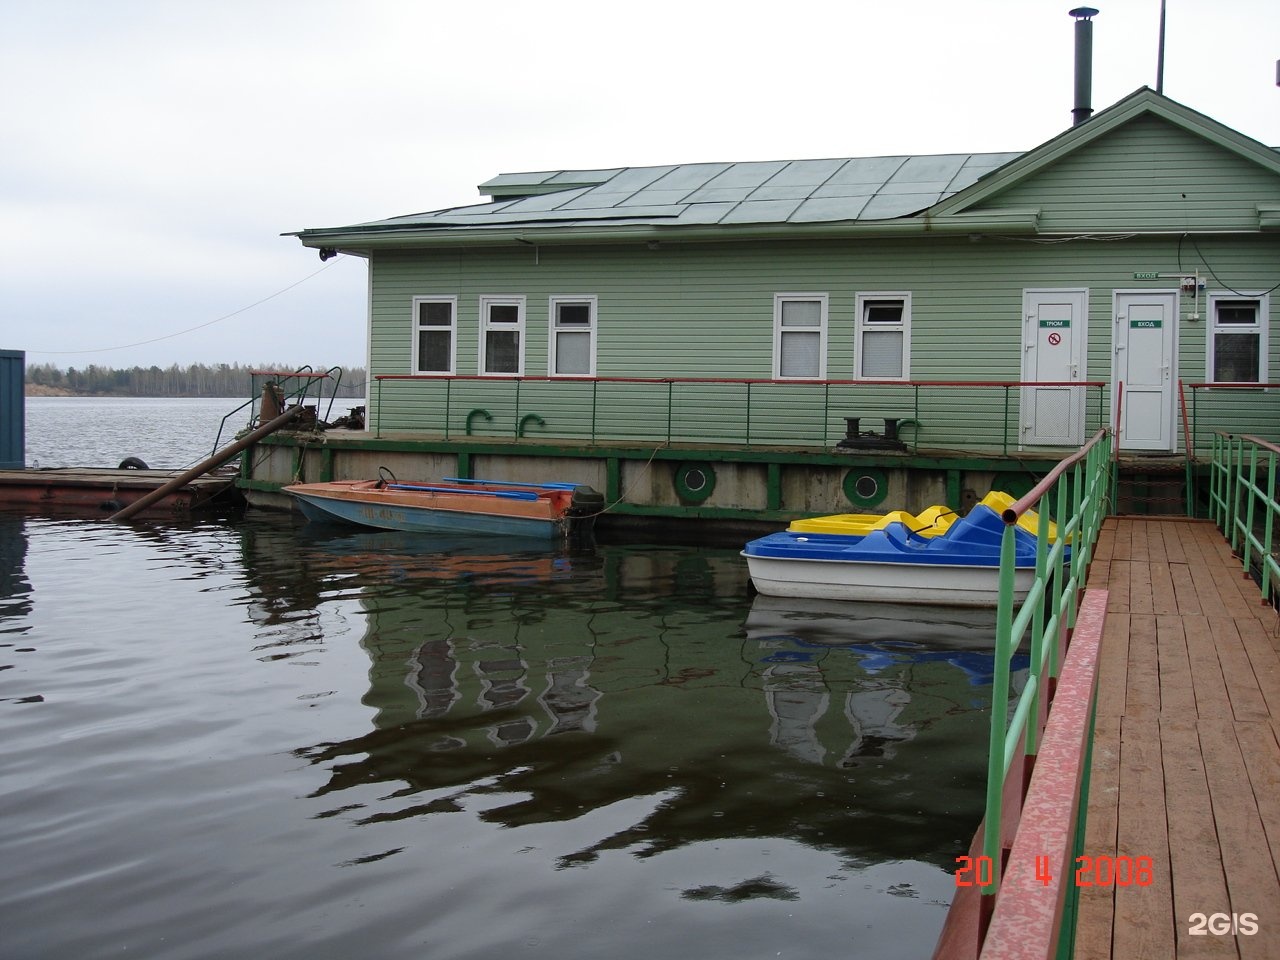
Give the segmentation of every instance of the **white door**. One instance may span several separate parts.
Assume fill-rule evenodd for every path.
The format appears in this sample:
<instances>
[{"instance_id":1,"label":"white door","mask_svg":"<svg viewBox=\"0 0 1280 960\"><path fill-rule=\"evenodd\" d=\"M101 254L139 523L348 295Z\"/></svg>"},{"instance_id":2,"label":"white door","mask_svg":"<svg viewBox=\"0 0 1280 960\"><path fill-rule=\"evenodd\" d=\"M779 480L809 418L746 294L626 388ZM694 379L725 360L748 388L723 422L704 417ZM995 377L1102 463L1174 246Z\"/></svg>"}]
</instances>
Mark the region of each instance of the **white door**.
<instances>
[{"instance_id":1,"label":"white door","mask_svg":"<svg viewBox=\"0 0 1280 960\"><path fill-rule=\"evenodd\" d=\"M1023 350L1021 378L1024 382L1053 384L1045 386L1028 386L1021 390L1020 417L1020 439L1022 445L1078 446L1084 442L1086 387L1069 385L1087 380L1086 358L1088 290L1084 289L1029 289L1024 291Z\"/></svg>"},{"instance_id":2,"label":"white door","mask_svg":"<svg viewBox=\"0 0 1280 960\"><path fill-rule=\"evenodd\" d=\"M1175 448L1175 363L1178 327L1178 295L1176 291L1139 292L1115 291L1114 351L1112 387L1112 410L1119 404L1120 420L1118 443L1121 450L1172 452Z\"/></svg>"}]
</instances>

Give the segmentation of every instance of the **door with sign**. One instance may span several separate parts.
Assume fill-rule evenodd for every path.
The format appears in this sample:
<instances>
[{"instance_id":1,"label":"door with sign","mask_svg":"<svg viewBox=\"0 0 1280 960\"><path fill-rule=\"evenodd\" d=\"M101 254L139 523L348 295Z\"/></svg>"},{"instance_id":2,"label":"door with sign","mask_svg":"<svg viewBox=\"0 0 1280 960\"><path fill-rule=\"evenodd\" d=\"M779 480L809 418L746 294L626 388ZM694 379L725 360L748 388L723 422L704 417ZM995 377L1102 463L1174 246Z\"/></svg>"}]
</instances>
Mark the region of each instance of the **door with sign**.
<instances>
[{"instance_id":1,"label":"door with sign","mask_svg":"<svg viewBox=\"0 0 1280 960\"><path fill-rule=\"evenodd\" d=\"M1078 446L1084 442L1086 388L1072 385L1087 380L1086 356L1088 290L1073 289L1030 289L1024 290L1022 380L1031 385L1021 388L1020 439L1022 445Z\"/></svg>"},{"instance_id":2,"label":"door with sign","mask_svg":"<svg viewBox=\"0 0 1280 960\"><path fill-rule=\"evenodd\" d=\"M1175 449L1175 412L1174 373L1178 328L1178 295L1176 291L1115 291L1113 351L1112 408L1120 411L1119 450L1170 452Z\"/></svg>"}]
</instances>

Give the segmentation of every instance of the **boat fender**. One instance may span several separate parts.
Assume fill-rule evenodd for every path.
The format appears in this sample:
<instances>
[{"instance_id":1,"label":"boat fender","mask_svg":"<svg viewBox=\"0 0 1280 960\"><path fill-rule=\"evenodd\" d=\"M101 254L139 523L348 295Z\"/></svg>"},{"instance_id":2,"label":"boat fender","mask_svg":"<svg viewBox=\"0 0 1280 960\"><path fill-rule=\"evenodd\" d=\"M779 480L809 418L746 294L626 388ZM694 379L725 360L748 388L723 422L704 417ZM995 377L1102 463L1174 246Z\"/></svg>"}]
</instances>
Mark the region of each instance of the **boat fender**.
<instances>
[{"instance_id":1,"label":"boat fender","mask_svg":"<svg viewBox=\"0 0 1280 960\"><path fill-rule=\"evenodd\" d=\"M129 456L122 460L118 465L118 469L135 469L144 470L149 469L148 465L138 457Z\"/></svg>"}]
</instances>

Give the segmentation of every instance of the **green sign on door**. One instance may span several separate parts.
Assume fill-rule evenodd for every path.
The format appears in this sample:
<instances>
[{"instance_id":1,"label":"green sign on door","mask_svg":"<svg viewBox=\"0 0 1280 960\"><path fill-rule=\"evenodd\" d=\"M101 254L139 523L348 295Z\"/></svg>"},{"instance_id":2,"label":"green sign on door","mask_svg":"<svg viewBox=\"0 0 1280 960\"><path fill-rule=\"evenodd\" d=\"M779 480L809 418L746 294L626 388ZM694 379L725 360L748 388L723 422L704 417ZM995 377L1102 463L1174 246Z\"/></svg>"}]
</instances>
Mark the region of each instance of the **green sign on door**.
<instances>
[{"instance_id":1,"label":"green sign on door","mask_svg":"<svg viewBox=\"0 0 1280 960\"><path fill-rule=\"evenodd\" d=\"M1070 325L1070 319L1053 319L1051 320L1041 320L1039 324L1041 328L1068 328Z\"/></svg>"},{"instance_id":2,"label":"green sign on door","mask_svg":"<svg viewBox=\"0 0 1280 960\"><path fill-rule=\"evenodd\" d=\"M1131 329L1158 329L1162 328L1163 320L1152 319L1150 320L1131 320L1130 325Z\"/></svg>"}]
</instances>

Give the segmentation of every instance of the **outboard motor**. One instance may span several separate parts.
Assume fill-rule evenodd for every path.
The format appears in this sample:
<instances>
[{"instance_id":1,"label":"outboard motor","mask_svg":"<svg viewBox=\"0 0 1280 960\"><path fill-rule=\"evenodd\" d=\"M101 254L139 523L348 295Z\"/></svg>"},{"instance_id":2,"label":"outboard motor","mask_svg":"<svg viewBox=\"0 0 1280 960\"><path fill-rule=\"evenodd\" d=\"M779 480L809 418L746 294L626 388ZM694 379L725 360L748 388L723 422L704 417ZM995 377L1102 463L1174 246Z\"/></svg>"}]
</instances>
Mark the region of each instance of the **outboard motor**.
<instances>
[{"instance_id":1,"label":"outboard motor","mask_svg":"<svg viewBox=\"0 0 1280 960\"><path fill-rule=\"evenodd\" d=\"M568 516L575 518L583 518L598 514L603 511L605 504L604 496L589 485L576 485L573 490Z\"/></svg>"}]
</instances>

